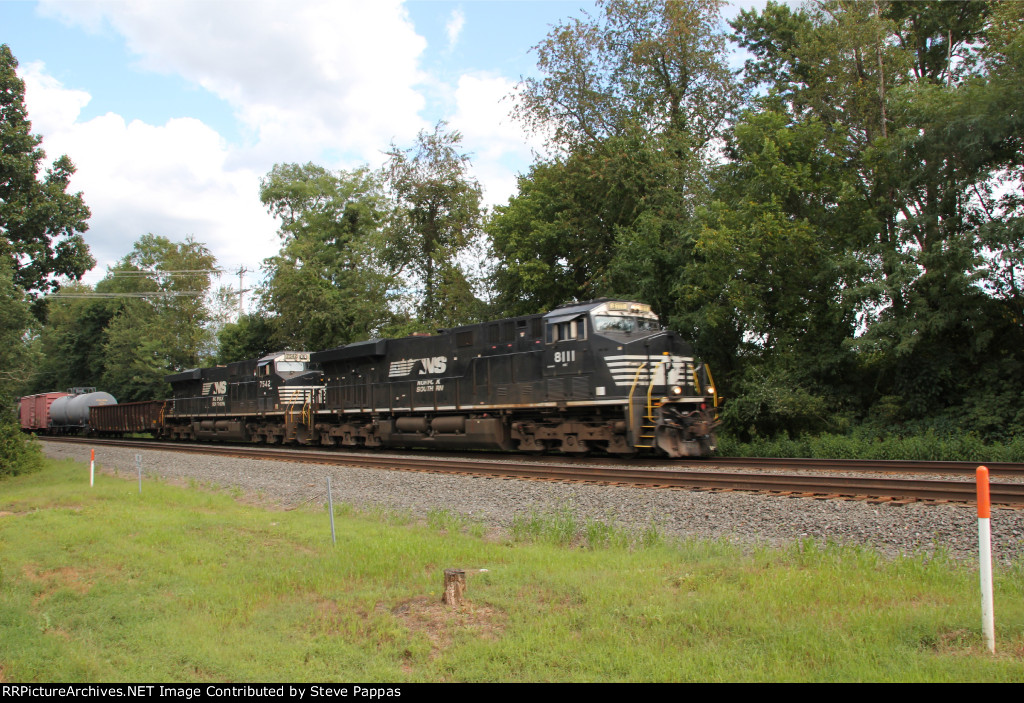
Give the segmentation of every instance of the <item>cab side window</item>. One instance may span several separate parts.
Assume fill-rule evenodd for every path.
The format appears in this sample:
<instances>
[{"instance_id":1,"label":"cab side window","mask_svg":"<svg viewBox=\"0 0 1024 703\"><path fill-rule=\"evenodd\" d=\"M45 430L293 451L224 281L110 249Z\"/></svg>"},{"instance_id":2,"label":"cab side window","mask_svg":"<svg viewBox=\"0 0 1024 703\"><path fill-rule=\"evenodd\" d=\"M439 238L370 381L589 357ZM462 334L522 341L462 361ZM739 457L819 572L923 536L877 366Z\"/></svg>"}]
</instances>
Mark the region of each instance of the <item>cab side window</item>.
<instances>
[{"instance_id":1,"label":"cab side window","mask_svg":"<svg viewBox=\"0 0 1024 703\"><path fill-rule=\"evenodd\" d=\"M550 324L547 327L547 343L552 343L560 341L581 340L586 340L586 317L580 317L569 321Z\"/></svg>"}]
</instances>

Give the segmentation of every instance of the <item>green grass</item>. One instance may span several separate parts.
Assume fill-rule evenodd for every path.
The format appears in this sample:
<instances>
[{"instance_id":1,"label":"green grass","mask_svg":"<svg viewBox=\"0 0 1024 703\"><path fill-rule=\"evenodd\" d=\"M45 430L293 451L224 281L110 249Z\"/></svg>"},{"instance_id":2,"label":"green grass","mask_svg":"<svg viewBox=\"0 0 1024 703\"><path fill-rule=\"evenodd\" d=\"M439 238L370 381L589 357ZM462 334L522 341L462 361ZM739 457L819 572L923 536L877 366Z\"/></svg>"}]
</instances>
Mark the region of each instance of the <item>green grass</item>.
<instances>
[{"instance_id":1,"label":"green grass","mask_svg":"<svg viewBox=\"0 0 1024 703\"><path fill-rule=\"evenodd\" d=\"M743 549L725 542L672 542L652 528L636 534L596 520L579 520L566 508L523 516L505 538L485 537L483 525L442 509L419 521L409 514L336 506L337 546L332 547L328 517L315 509L275 512L239 503L231 494L146 481L140 497L136 483L100 474L90 490L87 465L49 461L44 471L0 482L0 680L9 681L655 681L1024 681L1024 566L998 572L996 580L997 656L988 655L981 640L977 577L971 566L936 557L885 559L872 550L797 543L786 549ZM459 611L440 605L444 568L469 569L468 603Z\"/></svg>"},{"instance_id":2,"label":"green grass","mask_svg":"<svg viewBox=\"0 0 1024 703\"><path fill-rule=\"evenodd\" d=\"M718 454L729 457L741 457L847 459L945 461L1002 462L1024 462L1024 437L1016 437L1010 441L986 443L973 434L940 435L930 431L921 435L880 437L830 434L804 435L795 438L781 437L756 439L749 442L742 442L724 432L718 439Z\"/></svg>"}]
</instances>

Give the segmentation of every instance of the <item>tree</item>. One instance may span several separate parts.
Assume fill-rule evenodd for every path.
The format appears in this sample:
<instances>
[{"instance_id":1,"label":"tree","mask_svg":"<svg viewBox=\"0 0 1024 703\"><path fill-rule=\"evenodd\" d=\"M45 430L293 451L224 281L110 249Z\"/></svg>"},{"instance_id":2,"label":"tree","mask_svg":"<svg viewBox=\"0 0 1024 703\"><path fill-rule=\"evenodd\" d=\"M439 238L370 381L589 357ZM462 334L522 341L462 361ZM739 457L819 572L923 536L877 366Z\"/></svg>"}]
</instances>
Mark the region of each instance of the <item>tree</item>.
<instances>
[{"instance_id":1,"label":"tree","mask_svg":"<svg viewBox=\"0 0 1024 703\"><path fill-rule=\"evenodd\" d=\"M652 134L668 131L689 134L697 151L715 139L739 96L727 62L725 34L719 29L721 0L602 0L597 3L598 13L557 25L535 49L543 79L526 78L520 89L521 101L516 114L529 126L550 137L551 145L572 152L576 147L639 131Z\"/></svg>"},{"instance_id":2,"label":"tree","mask_svg":"<svg viewBox=\"0 0 1024 703\"><path fill-rule=\"evenodd\" d=\"M0 256L9 262L14 284L34 297L60 288L57 277L62 276L78 279L95 264L81 233L87 230L89 214L81 193L69 194L67 189L75 169L67 155L59 157L40 180L39 175L45 154L41 147L42 137L32 134L24 102L24 83L16 75L17 62L7 44L0 46L0 236Z\"/></svg>"},{"instance_id":3,"label":"tree","mask_svg":"<svg viewBox=\"0 0 1024 703\"><path fill-rule=\"evenodd\" d=\"M700 167L683 160L693 152L673 149L670 145L677 135L633 133L574 148L573 153L533 165L527 175L519 177L519 193L505 206L499 206L486 226L499 262L495 275L498 306L504 314L539 313L573 300L588 300L605 294L643 295L660 313L665 291L661 262L666 260L666 251L693 210L693 199L701 184L682 181ZM653 239L654 258L648 256L642 240ZM666 228L655 227L657 218Z\"/></svg>"},{"instance_id":4,"label":"tree","mask_svg":"<svg viewBox=\"0 0 1024 703\"><path fill-rule=\"evenodd\" d=\"M135 243L133 250L119 262L97 286L98 293L119 293L128 296L122 304L122 310L137 309L140 324L134 327L140 331L146 321L154 325L153 336L164 343L160 353L169 368L175 370L197 367L204 362L213 346L213 331L208 327L212 317L206 300L211 288L213 276L217 273L216 259L206 245L189 236L182 242L173 242L164 236L145 234Z\"/></svg>"},{"instance_id":5,"label":"tree","mask_svg":"<svg viewBox=\"0 0 1024 703\"><path fill-rule=\"evenodd\" d=\"M91 286L76 282L62 288L59 297L49 297L48 302L47 319L34 342L40 356L32 373L31 392L45 392L79 386L96 386L105 371L106 359L103 348L107 326L120 310L122 302L117 299L93 298L95 291Z\"/></svg>"},{"instance_id":6,"label":"tree","mask_svg":"<svg viewBox=\"0 0 1024 703\"><path fill-rule=\"evenodd\" d=\"M716 173L712 203L698 212L698 225L686 258L680 258L672 292L683 302L672 326L693 331L706 361L713 363L718 379L729 380L733 399L725 416L742 423L742 431L774 432L781 428L796 432L824 425L823 409L837 410L826 397L846 399L859 395L861 385L854 381L855 360L846 343L854 338L859 299L854 292L867 269L857 256L858 233L872 220L869 207L848 197L856 189L855 174L845 168L845 138L815 118L796 120L781 112L766 110L745 112L728 136L728 161Z\"/></svg>"},{"instance_id":7,"label":"tree","mask_svg":"<svg viewBox=\"0 0 1024 703\"><path fill-rule=\"evenodd\" d=\"M31 360L28 346L26 342L26 332L32 323L32 317L29 305L21 289L15 285L8 260L0 259L0 337L0 404L5 406L16 397L26 390L26 381Z\"/></svg>"},{"instance_id":8,"label":"tree","mask_svg":"<svg viewBox=\"0 0 1024 703\"><path fill-rule=\"evenodd\" d=\"M258 312L247 315L242 315L237 321L224 325L218 333L218 349L215 362L219 364L226 364L242 360L259 358L277 349L276 332L271 319Z\"/></svg>"},{"instance_id":9,"label":"tree","mask_svg":"<svg viewBox=\"0 0 1024 703\"><path fill-rule=\"evenodd\" d=\"M93 288L76 283L51 298L51 312L38 338L42 358L36 370L33 383L38 391L85 385L101 387L123 402L165 397L169 389L163 378L170 372L201 366L211 358L214 335L210 325L211 315L206 300L217 263L207 247L191 238L176 243L162 236L148 234L141 237L130 252Z\"/></svg>"},{"instance_id":10,"label":"tree","mask_svg":"<svg viewBox=\"0 0 1024 703\"><path fill-rule=\"evenodd\" d=\"M831 140L843 146L835 154L848 186L836 201L836 214L862 213L855 222L824 224L827 241L844 241L865 270L859 282L847 279L838 290L845 299L858 301L859 333L845 342L859 352L861 389L880 425L896 421L941 421L949 426L997 432L1013 423L1022 390L1020 327L1012 325L1019 257L1020 129L1020 64L1013 65L1022 17L1018 4L974 2L862 3L827 1L796 11L772 2L761 12L743 12L733 24L741 44L755 56L746 66L747 77L761 88L758 106L787 114L794 127L815 120L828 127ZM990 398L988 413L973 397L996 377L1003 381ZM992 408L1000 408L1001 418L994 422Z\"/></svg>"},{"instance_id":11,"label":"tree","mask_svg":"<svg viewBox=\"0 0 1024 703\"><path fill-rule=\"evenodd\" d=\"M470 157L459 152L461 133L445 132L446 124L439 121L431 134L421 130L414 146L405 150L392 145L383 175L394 202L389 223L389 261L397 270L411 273L422 294L417 296L416 307L420 324L427 328L463 324L480 318L482 305L473 292L473 282L468 279L458 258L481 233L481 190L478 182L469 175Z\"/></svg>"},{"instance_id":12,"label":"tree","mask_svg":"<svg viewBox=\"0 0 1024 703\"><path fill-rule=\"evenodd\" d=\"M520 180L520 194L506 207L497 209L489 228L500 261L497 281L504 310L531 312L571 300L610 294L645 298L663 315L675 313L677 307L667 294L666 277L675 278L679 253L686 248L695 209L707 200L709 176L723 122L735 109L741 96L727 64L726 38L719 28L721 2L711 0L630 2L613 0L598 3L598 13L558 25L536 48L542 79L528 79L521 85L518 118L548 138L548 145L557 155Z\"/></svg>"},{"instance_id":13,"label":"tree","mask_svg":"<svg viewBox=\"0 0 1024 703\"><path fill-rule=\"evenodd\" d=\"M369 338L391 322L392 312L389 307L396 285L382 260L385 243L381 231L386 208L380 178L365 168L335 172L310 164L277 164L261 183L261 200L272 214L281 218L282 247L279 254L264 261L267 277L261 293L262 304L268 314L275 346L309 350L318 350ZM228 335L267 327L259 315ZM240 348L253 349L253 342L244 342Z\"/></svg>"}]
</instances>

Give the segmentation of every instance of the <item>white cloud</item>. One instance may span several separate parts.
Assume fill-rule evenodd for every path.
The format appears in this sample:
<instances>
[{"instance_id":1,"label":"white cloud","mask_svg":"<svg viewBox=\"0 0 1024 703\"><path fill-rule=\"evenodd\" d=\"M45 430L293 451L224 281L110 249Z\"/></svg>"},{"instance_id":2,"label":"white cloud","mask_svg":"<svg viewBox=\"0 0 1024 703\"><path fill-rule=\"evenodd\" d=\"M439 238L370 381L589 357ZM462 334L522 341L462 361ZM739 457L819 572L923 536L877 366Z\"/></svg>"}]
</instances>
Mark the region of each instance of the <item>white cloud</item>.
<instances>
[{"instance_id":1,"label":"white cloud","mask_svg":"<svg viewBox=\"0 0 1024 703\"><path fill-rule=\"evenodd\" d=\"M199 119L172 119L159 126L127 120L112 112L82 123L78 118L91 95L64 87L39 64L24 67L30 115L50 154L69 153L78 168L72 187L83 192L93 214L86 237L101 268L126 254L139 236L149 231L178 240L190 234L210 246L222 265L234 268L245 263L251 269L277 250L276 224L258 201L259 179L277 162L323 161L327 148L341 161L331 166L351 167L363 162L380 163L390 141L409 142L426 123L418 114L426 102L417 88L425 79L417 64L427 43L416 32L399 0L383 0L374 3L313 0L291 3L262 0L203 2L193 0L116 2L105 0L42 0L41 12L93 32L117 32L145 70L180 76L229 103L248 138L244 144L231 143Z\"/></svg>"},{"instance_id":2,"label":"white cloud","mask_svg":"<svg viewBox=\"0 0 1024 703\"><path fill-rule=\"evenodd\" d=\"M278 250L277 225L258 202L259 179L276 163L312 160L334 168L381 163L389 143L412 144L417 132L435 121L422 119L426 91L440 91L451 106L450 125L461 132L489 204L502 203L516 191L516 171L525 171L531 161L530 147L540 148L509 115L513 80L494 75L463 75L454 88L420 72L419 63L426 46L398 0L371 3L310 0L287 4L270 0L139 2L42 0L43 11L91 31L118 33L145 70L180 76L228 102L249 138L236 144L197 118L179 118L156 126L110 113L82 122L81 111L91 100L89 93L64 87L39 64L23 66L30 114L51 158L66 152L79 167L72 188L83 191L93 214L86 237L102 267L126 255L139 235L150 232L179 240L190 234L208 245L225 268L254 267ZM449 48L458 40L466 19L457 9L447 25ZM324 161L327 151L339 159L335 164Z\"/></svg>"},{"instance_id":3,"label":"white cloud","mask_svg":"<svg viewBox=\"0 0 1024 703\"><path fill-rule=\"evenodd\" d=\"M485 186L485 200L490 204L502 204L517 191L516 171L525 171L532 161L531 148L540 152L542 141L525 132L521 124L510 116L514 105L512 94L515 82L501 76L467 74L460 77L455 92L456 111L450 120L450 126L463 134L465 148L473 153L473 161L477 177Z\"/></svg>"},{"instance_id":4,"label":"white cloud","mask_svg":"<svg viewBox=\"0 0 1024 703\"><path fill-rule=\"evenodd\" d=\"M127 123L118 115L110 113L82 122L77 119L91 97L82 91L66 89L36 61L19 71L26 84L26 102L34 131L42 133L49 161L66 152L78 167L72 182L73 191L81 190L92 213L89 230L85 236L100 266L87 280L96 281L106 267L127 254L138 237L150 232L179 241L190 235L209 246L223 266L252 265L277 251L276 224L259 203L259 172L242 168L228 168L229 147L218 133L195 118L173 119L158 127L137 120Z\"/></svg>"},{"instance_id":5,"label":"white cloud","mask_svg":"<svg viewBox=\"0 0 1024 703\"><path fill-rule=\"evenodd\" d=\"M418 116L425 102L415 86L424 80L416 64L427 43L416 32L399 0L381 0L372 3L319 0L285 3L273 0L219 1L178 0L174 2L87 0L72 2L49 0L42 3L43 10L69 23L95 28L101 15L124 39L145 69L182 76L228 102L256 140L252 150L246 154L254 160L315 158L325 143L356 160L377 160L380 150L393 138L408 139L425 125Z\"/></svg>"},{"instance_id":6,"label":"white cloud","mask_svg":"<svg viewBox=\"0 0 1024 703\"><path fill-rule=\"evenodd\" d=\"M33 133L50 134L74 122L82 110L91 100L89 93L79 90L65 89L58 80L45 73L45 64L37 61L22 66L19 72L26 83L26 92L31 94L31 107L28 111Z\"/></svg>"},{"instance_id":7,"label":"white cloud","mask_svg":"<svg viewBox=\"0 0 1024 703\"><path fill-rule=\"evenodd\" d=\"M448 49L450 50L454 48L465 24L465 16L462 10L457 7L452 13L446 27L446 32L448 40Z\"/></svg>"}]
</instances>

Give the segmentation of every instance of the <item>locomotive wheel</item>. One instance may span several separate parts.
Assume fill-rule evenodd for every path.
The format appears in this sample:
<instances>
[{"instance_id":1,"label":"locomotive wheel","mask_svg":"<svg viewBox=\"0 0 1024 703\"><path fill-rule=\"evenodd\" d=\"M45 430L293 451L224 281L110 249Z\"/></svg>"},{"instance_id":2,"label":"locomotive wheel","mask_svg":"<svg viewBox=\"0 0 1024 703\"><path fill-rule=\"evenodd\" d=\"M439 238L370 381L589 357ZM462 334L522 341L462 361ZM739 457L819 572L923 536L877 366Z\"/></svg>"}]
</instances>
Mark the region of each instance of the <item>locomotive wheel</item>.
<instances>
[{"instance_id":1,"label":"locomotive wheel","mask_svg":"<svg viewBox=\"0 0 1024 703\"><path fill-rule=\"evenodd\" d=\"M563 439L560 449L563 453L584 454L589 451L589 443L580 439L575 435L566 435Z\"/></svg>"}]
</instances>

